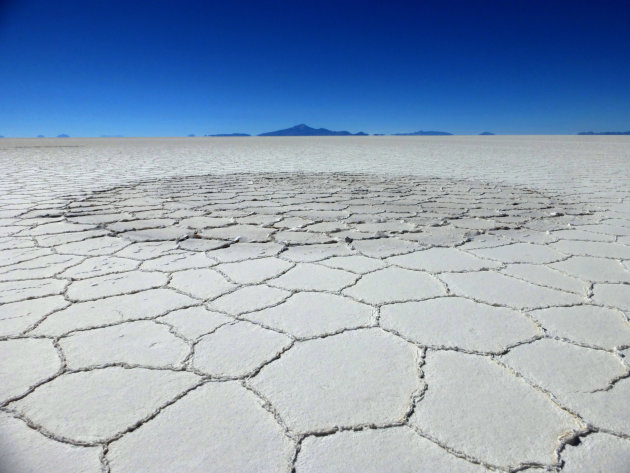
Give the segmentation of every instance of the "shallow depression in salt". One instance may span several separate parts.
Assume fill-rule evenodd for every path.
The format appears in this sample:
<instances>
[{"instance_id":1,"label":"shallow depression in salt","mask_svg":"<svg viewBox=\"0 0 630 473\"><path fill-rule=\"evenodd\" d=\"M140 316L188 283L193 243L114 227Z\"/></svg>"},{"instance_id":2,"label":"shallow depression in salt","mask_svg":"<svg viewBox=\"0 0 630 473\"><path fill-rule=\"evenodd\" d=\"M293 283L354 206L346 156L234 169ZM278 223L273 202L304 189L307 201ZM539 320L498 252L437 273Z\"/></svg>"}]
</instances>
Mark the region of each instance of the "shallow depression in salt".
<instances>
[{"instance_id":1,"label":"shallow depression in salt","mask_svg":"<svg viewBox=\"0 0 630 473\"><path fill-rule=\"evenodd\" d=\"M630 322L630 141L629 137L495 136L483 137L208 138L0 140L0 222L0 470L15 472L156 472L187 471L342 472L627 471L630 464Z\"/></svg>"}]
</instances>

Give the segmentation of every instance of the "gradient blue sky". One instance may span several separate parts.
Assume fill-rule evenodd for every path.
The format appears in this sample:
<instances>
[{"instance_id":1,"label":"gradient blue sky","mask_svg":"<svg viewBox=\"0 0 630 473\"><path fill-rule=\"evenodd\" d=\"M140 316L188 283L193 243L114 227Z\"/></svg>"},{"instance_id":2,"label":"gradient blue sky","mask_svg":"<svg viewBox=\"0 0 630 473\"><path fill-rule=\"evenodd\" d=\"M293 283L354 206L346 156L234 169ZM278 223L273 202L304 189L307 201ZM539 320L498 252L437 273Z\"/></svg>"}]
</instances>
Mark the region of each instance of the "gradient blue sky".
<instances>
[{"instance_id":1,"label":"gradient blue sky","mask_svg":"<svg viewBox=\"0 0 630 473\"><path fill-rule=\"evenodd\" d=\"M24 136L68 134L75 136L123 135L128 136L167 136L232 132L260 133L301 123L338 130L391 133L425 129L472 135L486 130L502 133L562 133L630 129L630 1L569 2L549 0L366 2L326 1L126 1L108 0L56 1L0 0L0 136Z\"/></svg>"}]
</instances>

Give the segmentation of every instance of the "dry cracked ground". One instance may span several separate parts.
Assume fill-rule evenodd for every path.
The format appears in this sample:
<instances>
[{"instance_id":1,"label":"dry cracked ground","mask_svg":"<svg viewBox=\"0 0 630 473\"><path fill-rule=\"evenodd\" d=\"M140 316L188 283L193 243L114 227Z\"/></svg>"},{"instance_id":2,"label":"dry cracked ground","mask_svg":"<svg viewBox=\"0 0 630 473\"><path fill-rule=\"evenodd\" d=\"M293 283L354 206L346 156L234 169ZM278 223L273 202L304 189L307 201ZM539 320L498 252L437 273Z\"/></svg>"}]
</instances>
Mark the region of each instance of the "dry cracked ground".
<instances>
[{"instance_id":1,"label":"dry cracked ground","mask_svg":"<svg viewBox=\"0 0 630 473\"><path fill-rule=\"evenodd\" d=\"M279 472L590 472L627 473L630 469L630 243L629 141L620 141L626 172L600 166L563 174L542 154L538 179L528 174L521 185L506 179L516 160L463 179L418 166L406 173L314 172L218 172L181 163L178 175L159 171L165 164L144 148L113 148L51 144L32 150L33 140L0 148L5 168L0 197L0 466L2 473ZM271 156L277 143L304 151L288 142L269 140L260 147ZM406 153L421 153L436 142L418 140ZM445 146L443 156L463 151ZM217 141L204 142L210 156ZM90 160L90 156L106 155L111 161ZM74 160L64 170L54 164ZM317 155L317 140L308 151ZM392 154L389 140L380 143Z\"/></svg>"}]
</instances>

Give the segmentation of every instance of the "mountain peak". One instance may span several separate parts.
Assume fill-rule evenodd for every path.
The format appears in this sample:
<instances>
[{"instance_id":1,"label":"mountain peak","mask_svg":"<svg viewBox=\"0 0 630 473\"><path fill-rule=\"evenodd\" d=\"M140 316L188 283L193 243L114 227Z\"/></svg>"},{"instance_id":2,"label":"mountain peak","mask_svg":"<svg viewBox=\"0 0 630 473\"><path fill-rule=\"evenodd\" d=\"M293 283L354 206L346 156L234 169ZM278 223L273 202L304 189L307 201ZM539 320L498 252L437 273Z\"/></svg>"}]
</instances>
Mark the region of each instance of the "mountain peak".
<instances>
[{"instance_id":1,"label":"mountain peak","mask_svg":"<svg viewBox=\"0 0 630 473\"><path fill-rule=\"evenodd\" d=\"M347 131L333 131L323 128L316 129L302 123L289 128L265 133L260 134L259 136L363 136L366 134L361 132L354 134Z\"/></svg>"}]
</instances>

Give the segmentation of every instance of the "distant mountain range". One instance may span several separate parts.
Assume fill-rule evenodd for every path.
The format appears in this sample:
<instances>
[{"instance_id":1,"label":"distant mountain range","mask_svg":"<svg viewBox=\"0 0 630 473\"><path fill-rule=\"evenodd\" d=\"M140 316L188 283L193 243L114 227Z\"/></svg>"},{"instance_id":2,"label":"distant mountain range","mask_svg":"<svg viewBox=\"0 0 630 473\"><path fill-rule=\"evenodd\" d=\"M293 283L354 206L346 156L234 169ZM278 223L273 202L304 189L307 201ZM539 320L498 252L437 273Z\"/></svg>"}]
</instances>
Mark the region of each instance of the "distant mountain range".
<instances>
[{"instance_id":1,"label":"distant mountain range","mask_svg":"<svg viewBox=\"0 0 630 473\"><path fill-rule=\"evenodd\" d=\"M630 135L630 131L620 132L614 132L610 131L604 132L595 132L590 131L586 132L579 132L578 135Z\"/></svg>"},{"instance_id":2,"label":"distant mountain range","mask_svg":"<svg viewBox=\"0 0 630 473\"><path fill-rule=\"evenodd\" d=\"M354 133L354 134L347 131L333 131L323 128L315 129L304 124L300 124L293 127L285 129L264 133L257 136L369 136L363 132Z\"/></svg>"},{"instance_id":3,"label":"distant mountain range","mask_svg":"<svg viewBox=\"0 0 630 473\"><path fill-rule=\"evenodd\" d=\"M393 135L398 136L452 136L453 134L448 132L436 131L423 131L421 130L419 131L407 133L396 133Z\"/></svg>"},{"instance_id":4,"label":"distant mountain range","mask_svg":"<svg viewBox=\"0 0 630 473\"><path fill-rule=\"evenodd\" d=\"M369 134L364 132L352 133L348 131L336 131L323 128L313 128L305 124L300 124L290 128L268 132L257 135L262 137L285 136L369 136ZM403 133L373 133L372 136L453 136L453 133L433 130L419 130L419 131ZM586 136L591 135L630 135L630 131L606 131L602 132L584 131L576 134ZM253 136L247 133L220 133L218 134L207 134L202 136L209 137L248 137ZM495 136L493 132L486 131L479 133L479 136ZM123 137L123 135L101 135L102 138L118 138ZM56 138L69 138L69 134L58 134ZM39 134L37 138L44 138L44 135ZM189 134L188 137L194 137L194 134Z\"/></svg>"}]
</instances>

